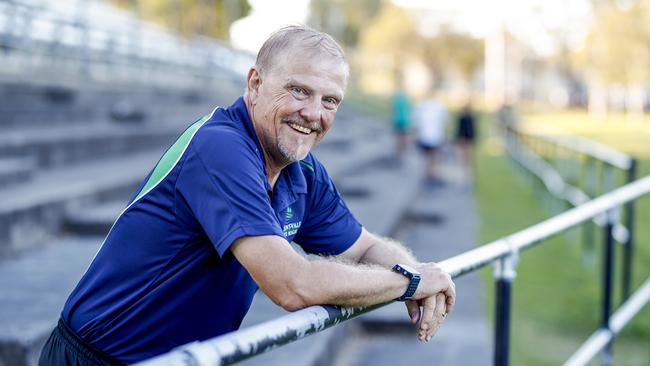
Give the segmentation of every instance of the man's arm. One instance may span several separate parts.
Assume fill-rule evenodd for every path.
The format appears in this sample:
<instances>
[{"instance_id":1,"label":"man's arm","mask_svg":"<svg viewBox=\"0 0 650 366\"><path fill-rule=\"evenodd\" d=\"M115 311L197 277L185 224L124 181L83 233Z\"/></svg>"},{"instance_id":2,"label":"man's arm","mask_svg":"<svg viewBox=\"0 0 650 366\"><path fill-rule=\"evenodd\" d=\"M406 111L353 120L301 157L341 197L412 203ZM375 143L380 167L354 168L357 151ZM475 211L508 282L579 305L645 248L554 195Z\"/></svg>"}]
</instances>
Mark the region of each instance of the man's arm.
<instances>
[{"instance_id":1,"label":"man's arm","mask_svg":"<svg viewBox=\"0 0 650 366\"><path fill-rule=\"evenodd\" d=\"M434 263L422 263L417 261L412 253L405 247L399 243L391 239L379 237L369 232L364 228L356 242L340 256L350 261L364 264L377 265L391 269L396 263L403 263L419 269L422 265L432 265L449 280L449 287L442 292L447 296L449 302L447 306L448 311L452 310L455 297L455 289L450 276L443 271Z\"/></svg>"},{"instance_id":2,"label":"man's arm","mask_svg":"<svg viewBox=\"0 0 650 366\"><path fill-rule=\"evenodd\" d=\"M342 257L353 262L371 264L376 264L390 269L397 263L403 263L412 266L418 265L419 263L410 250L394 240L379 237L369 232L363 227L361 234L355 243L347 250L341 254Z\"/></svg>"},{"instance_id":3,"label":"man's arm","mask_svg":"<svg viewBox=\"0 0 650 366\"><path fill-rule=\"evenodd\" d=\"M278 236L241 237L232 245L231 250L239 262L243 265L263 291L277 304L287 310L292 311L313 305L324 304L332 304L348 306L365 306L390 301L402 295L410 282L405 277L390 270L379 266L353 265L321 259L310 261L298 254L285 239ZM444 273L433 266L419 266L423 279L413 299L424 299L446 290L448 283Z\"/></svg>"},{"instance_id":4,"label":"man's arm","mask_svg":"<svg viewBox=\"0 0 650 366\"><path fill-rule=\"evenodd\" d=\"M379 237L363 229L359 239L347 250L341 256L346 259L355 262L379 265L390 269L397 263L403 263L419 269L423 264L418 262L408 249L394 240ZM414 324L421 320L418 334L419 340L428 341L434 335L442 324L447 314L452 310L455 300L455 287L451 279L447 274L449 286L446 290L434 296L406 301L405 305L411 319ZM427 265L438 266L431 263ZM420 309L421 305L423 309L421 313Z\"/></svg>"}]
</instances>

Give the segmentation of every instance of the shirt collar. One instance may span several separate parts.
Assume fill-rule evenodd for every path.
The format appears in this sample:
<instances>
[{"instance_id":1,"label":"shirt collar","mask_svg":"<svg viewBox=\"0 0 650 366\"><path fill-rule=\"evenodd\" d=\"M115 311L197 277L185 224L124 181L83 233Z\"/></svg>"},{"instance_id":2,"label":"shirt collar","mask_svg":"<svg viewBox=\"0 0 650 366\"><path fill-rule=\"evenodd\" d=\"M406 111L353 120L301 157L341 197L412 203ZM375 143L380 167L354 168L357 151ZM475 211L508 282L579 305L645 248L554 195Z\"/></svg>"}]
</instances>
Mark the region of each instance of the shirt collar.
<instances>
[{"instance_id":1,"label":"shirt collar","mask_svg":"<svg viewBox=\"0 0 650 366\"><path fill-rule=\"evenodd\" d=\"M265 159L262 147L256 134L254 128L251 118L242 95L227 109L231 112L231 117L236 120L241 121L247 134L254 142L257 148L257 152L263 163L264 168L266 166ZM297 194L300 193L307 193L307 186L305 177L300 166L300 162L295 162L282 169L282 170L276 186L277 189L279 180L285 180L287 184L288 189ZM269 190L270 186L266 180L265 183Z\"/></svg>"}]
</instances>

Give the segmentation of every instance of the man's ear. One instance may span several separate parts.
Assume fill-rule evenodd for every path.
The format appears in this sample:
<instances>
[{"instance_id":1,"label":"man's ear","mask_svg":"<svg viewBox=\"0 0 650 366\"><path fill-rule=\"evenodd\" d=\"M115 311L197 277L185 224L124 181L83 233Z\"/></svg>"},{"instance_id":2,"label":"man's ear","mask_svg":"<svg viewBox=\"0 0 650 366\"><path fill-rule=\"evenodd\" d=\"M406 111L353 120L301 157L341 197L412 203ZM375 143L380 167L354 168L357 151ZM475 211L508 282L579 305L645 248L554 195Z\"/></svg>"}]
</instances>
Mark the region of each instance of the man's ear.
<instances>
[{"instance_id":1,"label":"man's ear","mask_svg":"<svg viewBox=\"0 0 650 366\"><path fill-rule=\"evenodd\" d=\"M258 93L260 87L262 82L261 76L258 70L253 66L249 71L247 77L247 91L252 103L256 100Z\"/></svg>"}]
</instances>

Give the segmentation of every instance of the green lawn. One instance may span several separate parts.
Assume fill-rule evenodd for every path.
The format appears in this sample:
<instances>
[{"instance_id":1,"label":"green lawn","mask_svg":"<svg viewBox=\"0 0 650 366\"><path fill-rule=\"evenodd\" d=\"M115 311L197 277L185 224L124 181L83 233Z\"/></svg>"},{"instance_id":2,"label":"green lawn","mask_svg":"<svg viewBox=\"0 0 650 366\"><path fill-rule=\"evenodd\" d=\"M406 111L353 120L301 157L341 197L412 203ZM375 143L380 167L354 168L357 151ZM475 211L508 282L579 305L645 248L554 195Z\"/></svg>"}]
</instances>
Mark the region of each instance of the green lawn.
<instances>
[{"instance_id":1,"label":"green lawn","mask_svg":"<svg viewBox=\"0 0 650 366\"><path fill-rule=\"evenodd\" d=\"M558 365L567 359L589 336L599 325L600 303L600 251L602 240L599 234L595 239L596 256L590 259L584 255L580 230L574 230L567 235L558 236L522 254L514 289L514 305L512 329L512 365ZM539 197L534 196L530 183L505 156L498 141L488 134L491 119L485 118L480 122L483 139L477 152L477 181L476 192L480 221L480 242L485 243L527 227L553 215L542 208ZM554 125L619 148L625 148L641 158L641 174L650 174L650 128L637 125L619 129L611 127L609 122L600 123L601 129L588 128L571 114L565 114L556 119L554 115L538 116L529 119L535 124L556 121ZM615 365L648 365L650 357L650 306L646 306L615 344ZM637 255L635 259L635 288L650 275L650 226L642 224L650 221L650 198L646 197L638 205L637 234ZM492 268L483 273L492 298ZM494 310L491 302L488 311L492 314Z\"/></svg>"}]
</instances>

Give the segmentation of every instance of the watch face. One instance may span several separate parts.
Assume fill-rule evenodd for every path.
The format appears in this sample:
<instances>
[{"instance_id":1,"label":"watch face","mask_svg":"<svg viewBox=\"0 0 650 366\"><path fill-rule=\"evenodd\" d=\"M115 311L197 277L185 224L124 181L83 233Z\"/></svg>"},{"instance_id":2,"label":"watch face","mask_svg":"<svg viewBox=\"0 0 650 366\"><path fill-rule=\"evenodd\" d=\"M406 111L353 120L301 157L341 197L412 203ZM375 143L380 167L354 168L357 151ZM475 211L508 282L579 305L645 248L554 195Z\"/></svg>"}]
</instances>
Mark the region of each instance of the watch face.
<instances>
[{"instance_id":1,"label":"watch face","mask_svg":"<svg viewBox=\"0 0 650 366\"><path fill-rule=\"evenodd\" d=\"M412 267L404 264L400 264L398 265L407 271L413 274L419 274L419 271L418 271Z\"/></svg>"}]
</instances>

